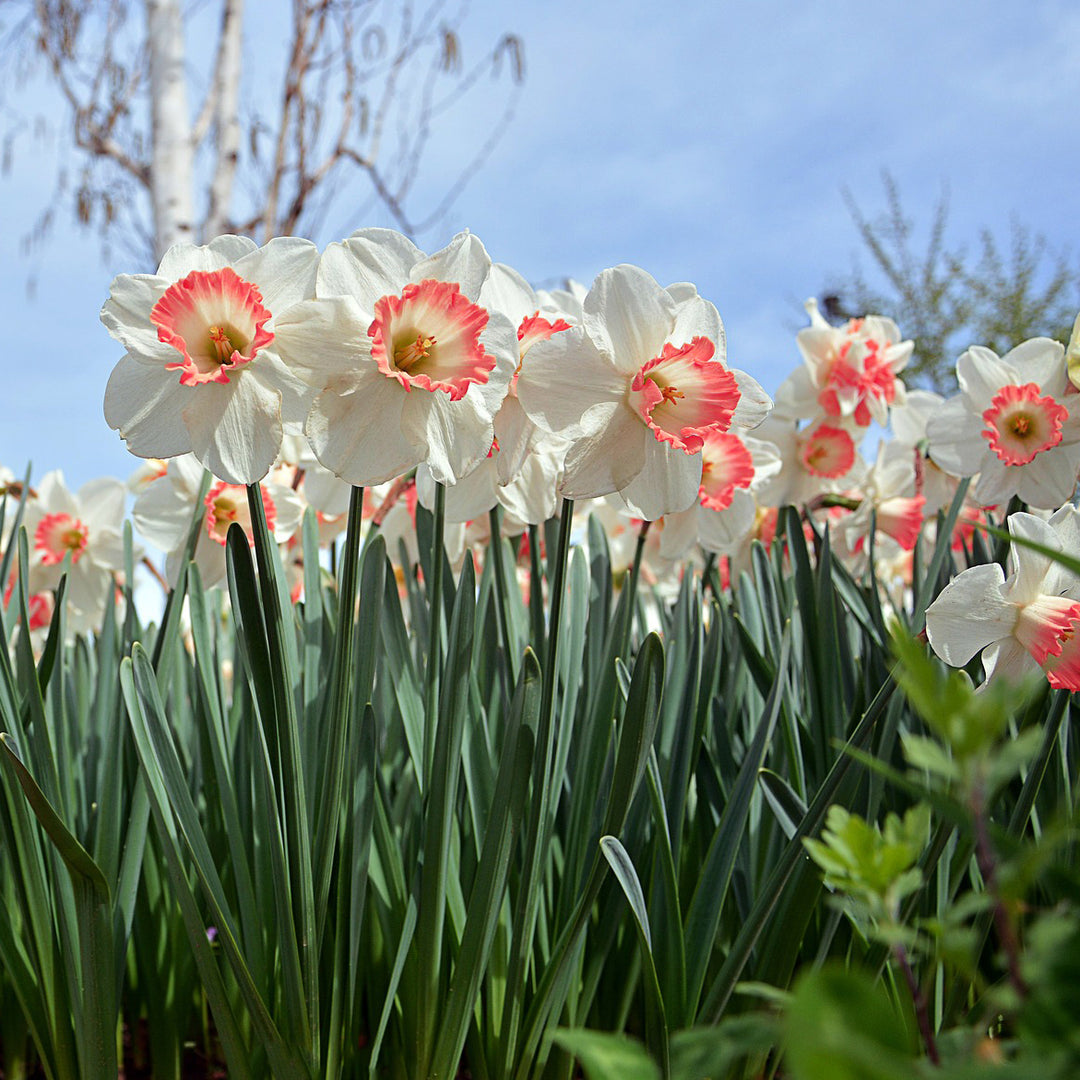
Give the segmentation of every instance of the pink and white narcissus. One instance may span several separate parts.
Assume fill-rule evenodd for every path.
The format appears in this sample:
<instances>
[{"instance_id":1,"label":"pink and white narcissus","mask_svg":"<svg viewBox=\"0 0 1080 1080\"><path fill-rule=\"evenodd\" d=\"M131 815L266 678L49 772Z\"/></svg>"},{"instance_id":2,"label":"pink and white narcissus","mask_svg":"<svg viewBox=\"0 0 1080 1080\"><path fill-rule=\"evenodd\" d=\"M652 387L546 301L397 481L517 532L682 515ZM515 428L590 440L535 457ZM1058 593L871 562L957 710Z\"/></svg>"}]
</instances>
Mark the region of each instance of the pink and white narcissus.
<instances>
[{"instance_id":1,"label":"pink and white narcissus","mask_svg":"<svg viewBox=\"0 0 1080 1080\"><path fill-rule=\"evenodd\" d=\"M133 505L132 516L135 527L146 540L166 553L166 577L172 585L178 580L197 496L204 474L203 468L193 455L183 455L170 460L164 473L143 486ZM251 520L246 488L215 479L203 500L204 520L195 548L194 560L199 568L202 586L209 588L223 581L226 573L225 543L230 526L235 523L244 528L249 544L253 543ZM269 480L259 485L269 533L279 545L286 544L299 529L304 509L303 499L289 487Z\"/></svg>"},{"instance_id":2,"label":"pink and white narcissus","mask_svg":"<svg viewBox=\"0 0 1080 1080\"><path fill-rule=\"evenodd\" d=\"M24 522L29 540L31 592L56 588L66 567L68 573L66 597L69 605L69 627L79 632L97 627L114 588L114 575L124 568L124 546L120 530L124 515L126 491L121 480L105 477L92 480L75 492L69 490L60 471L54 470L43 477L36 489L37 497L28 503Z\"/></svg>"},{"instance_id":3,"label":"pink and white narcissus","mask_svg":"<svg viewBox=\"0 0 1080 1080\"><path fill-rule=\"evenodd\" d=\"M965 666L980 649L987 677L1019 679L1041 667L1052 687L1078 691L1080 682L1080 578L1043 553L1014 543L1010 554L1008 578L997 563L972 567L955 577L926 611L927 636L933 649L947 664ZM1080 549L1080 511L1067 504L1046 521L1026 513L1013 513L1008 520L1010 534L1058 551L1074 553Z\"/></svg>"},{"instance_id":4,"label":"pink and white narcissus","mask_svg":"<svg viewBox=\"0 0 1080 1080\"><path fill-rule=\"evenodd\" d=\"M776 407L778 414L795 419L810 419L822 414L833 424L865 428L873 421L885 426L890 407L904 403L905 390L899 374L909 362L913 349L913 341L901 341L898 328L891 319L876 315L848 320L843 326L833 326L821 315L815 299L811 298L804 305L812 323L797 334L797 344L805 362L785 380L777 392Z\"/></svg>"},{"instance_id":5,"label":"pink and white narcissus","mask_svg":"<svg viewBox=\"0 0 1080 1080\"><path fill-rule=\"evenodd\" d=\"M634 266L622 265L601 272L583 302L582 324L533 345L518 377L517 396L530 419L544 430L571 440L559 493L571 500L617 493L634 515L650 521L687 508L696 501L702 477L701 447L708 431L746 430L762 422L772 403L755 379L725 364L725 336L718 312L688 284L663 289L648 273Z\"/></svg>"},{"instance_id":6,"label":"pink and white narcissus","mask_svg":"<svg viewBox=\"0 0 1080 1080\"><path fill-rule=\"evenodd\" d=\"M959 358L956 371L961 393L949 399L929 418L926 428L931 459L945 471L961 477L980 475L972 494L980 506L1003 505L1013 494L1039 509L1055 510L1072 497L1080 464L1080 395L1071 392L1062 344L1047 338L1034 338L1022 343L1002 357L985 347L971 347Z\"/></svg>"},{"instance_id":7,"label":"pink and white narcissus","mask_svg":"<svg viewBox=\"0 0 1080 1080\"><path fill-rule=\"evenodd\" d=\"M383 483L425 462L438 483L454 484L488 454L494 437L493 418L506 394L518 357L516 329L506 317L483 308L478 301L492 263L480 240L467 232L457 235L446 248L428 257L401 234L386 229L366 229L327 247L320 262L315 298L298 305L277 324L283 359L317 392L304 431L321 464L352 485Z\"/></svg>"},{"instance_id":8,"label":"pink and white narcissus","mask_svg":"<svg viewBox=\"0 0 1080 1080\"><path fill-rule=\"evenodd\" d=\"M101 313L102 323L128 351L113 370L105 393L104 416L136 456L167 459L190 452L214 474L233 484L251 484L265 476L279 453L286 424L300 427L310 398L307 388L286 369L278 354L274 321L287 307L313 294L319 249L309 241L293 237L275 238L261 248L248 238L222 235L203 247L184 242L167 250L155 275L118 275Z\"/></svg>"}]
</instances>

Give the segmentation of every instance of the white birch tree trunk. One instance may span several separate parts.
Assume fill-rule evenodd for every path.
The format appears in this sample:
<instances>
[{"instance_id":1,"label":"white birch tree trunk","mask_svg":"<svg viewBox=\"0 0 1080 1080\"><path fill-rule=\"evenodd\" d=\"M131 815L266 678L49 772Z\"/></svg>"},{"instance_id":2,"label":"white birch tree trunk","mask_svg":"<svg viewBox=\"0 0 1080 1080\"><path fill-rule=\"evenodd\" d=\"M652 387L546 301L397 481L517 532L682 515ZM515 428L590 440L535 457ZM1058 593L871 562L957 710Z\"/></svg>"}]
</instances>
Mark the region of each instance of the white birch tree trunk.
<instances>
[{"instance_id":1,"label":"white birch tree trunk","mask_svg":"<svg viewBox=\"0 0 1080 1080\"><path fill-rule=\"evenodd\" d=\"M156 254L159 259L166 249L177 241L194 239L192 125L188 105L185 66L184 29L179 0L146 0L147 42L149 57L152 135L151 189Z\"/></svg>"},{"instance_id":2,"label":"white birch tree trunk","mask_svg":"<svg viewBox=\"0 0 1080 1080\"><path fill-rule=\"evenodd\" d=\"M214 96L215 160L210 189L209 206L203 240L208 240L228 230L230 226L232 193L238 163L241 134L239 111L243 9L243 0L227 0L223 10L221 36L215 74Z\"/></svg>"}]
</instances>

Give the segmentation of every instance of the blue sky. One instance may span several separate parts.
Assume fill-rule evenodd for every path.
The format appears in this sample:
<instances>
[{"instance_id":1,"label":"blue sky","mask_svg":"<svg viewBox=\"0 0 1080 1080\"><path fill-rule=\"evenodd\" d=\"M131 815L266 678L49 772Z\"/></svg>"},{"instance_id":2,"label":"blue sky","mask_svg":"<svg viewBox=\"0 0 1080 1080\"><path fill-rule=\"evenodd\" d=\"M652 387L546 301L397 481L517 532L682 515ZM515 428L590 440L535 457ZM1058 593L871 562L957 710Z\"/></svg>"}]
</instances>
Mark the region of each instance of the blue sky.
<instances>
[{"instance_id":1,"label":"blue sky","mask_svg":"<svg viewBox=\"0 0 1080 1080\"><path fill-rule=\"evenodd\" d=\"M571 275L587 284L604 266L635 262L661 281L690 280L718 306L727 328L729 359L773 390L798 358L794 345L801 301L846 274L860 246L840 193L848 187L870 216L883 210L882 169L896 177L910 215L926 223L945 184L950 189L950 239L975 246L982 226L1007 238L1011 220L1018 220L1078 256L1080 240L1080 5L1052 0L911 0L904 4L848 0L676 3L550 0L509 5L476 0L461 35L466 61L508 29L525 39L527 80L514 123L442 224L418 239L433 251L464 226L479 234L494 259L510 263L538 285ZM11 172L0 180L0 319L6 329L5 392L0 401L0 463L20 472L31 459L35 476L59 466L73 485L106 473L126 476L136 464L101 417L101 401L108 374L121 353L96 317L114 273L146 270L118 251L106 262L96 237L78 234L67 206L61 206L51 241L28 259L20 244L52 188L56 158L47 146L23 141ZM438 200L440 178L458 164L470 117L462 117L433 143L416 207ZM320 243L381 220L351 220L342 208ZM32 103L16 96L10 106L32 115Z\"/></svg>"}]
</instances>

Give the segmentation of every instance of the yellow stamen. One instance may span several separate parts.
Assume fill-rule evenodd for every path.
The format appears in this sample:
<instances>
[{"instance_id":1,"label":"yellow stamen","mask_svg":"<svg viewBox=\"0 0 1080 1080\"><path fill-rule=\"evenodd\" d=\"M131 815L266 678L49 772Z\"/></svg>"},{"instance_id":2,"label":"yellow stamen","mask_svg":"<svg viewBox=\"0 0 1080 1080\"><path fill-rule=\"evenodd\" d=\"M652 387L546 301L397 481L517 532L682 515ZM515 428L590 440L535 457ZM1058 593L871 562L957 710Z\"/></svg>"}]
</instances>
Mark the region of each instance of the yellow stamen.
<instances>
[{"instance_id":1,"label":"yellow stamen","mask_svg":"<svg viewBox=\"0 0 1080 1080\"><path fill-rule=\"evenodd\" d=\"M224 327L217 325L211 325L208 330L213 348L220 362L224 364L231 363L234 347Z\"/></svg>"},{"instance_id":2,"label":"yellow stamen","mask_svg":"<svg viewBox=\"0 0 1080 1080\"><path fill-rule=\"evenodd\" d=\"M432 337L426 337L422 334L418 333L415 341L397 347L394 352L394 358L395 366L400 370L405 371L418 362L428 357L431 349L436 343L436 339Z\"/></svg>"},{"instance_id":3,"label":"yellow stamen","mask_svg":"<svg viewBox=\"0 0 1080 1080\"><path fill-rule=\"evenodd\" d=\"M81 550L84 544L84 537L82 531L76 526L65 531L61 536L61 545L73 551L77 551Z\"/></svg>"}]
</instances>

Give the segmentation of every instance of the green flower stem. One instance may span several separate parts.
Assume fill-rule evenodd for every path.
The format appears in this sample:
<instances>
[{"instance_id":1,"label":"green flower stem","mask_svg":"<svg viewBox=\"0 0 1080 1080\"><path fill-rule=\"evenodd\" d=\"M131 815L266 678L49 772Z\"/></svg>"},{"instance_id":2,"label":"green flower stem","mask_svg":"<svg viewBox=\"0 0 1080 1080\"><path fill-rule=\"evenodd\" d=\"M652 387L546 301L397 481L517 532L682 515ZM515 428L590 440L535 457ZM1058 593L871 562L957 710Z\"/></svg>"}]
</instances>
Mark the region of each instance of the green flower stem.
<instances>
[{"instance_id":1,"label":"green flower stem","mask_svg":"<svg viewBox=\"0 0 1080 1080\"><path fill-rule=\"evenodd\" d=\"M321 1048L318 1028L319 1016L319 962L316 927L309 808L305 787L292 675L288 668L289 653L285 637L285 625L272 539L267 524L260 485L256 483L247 486L248 501L268 646L271 659L276 738L281 770L279 780L284 807L287 868L294 912L297 916L295 930L306 1000L306 1016L292 1018L296 1028L307 1036L307 1051L314 1073L318 1073Z\"/></svg>"},{"instance_id":2,"label":"green flower stem","mask_svg":"<svg viewBox=\"0 0 1080 1080\"><path fill-rule=\"evenodd\" d=\"M501 534L501 507L497 504L489 510L490 531L489 548L494 566L496 606L500 635L512 686L517 683L517 660L512 646L506 602L508 583Z\"/></svg>"},{"instance_id":3,"label":"green flower stem","mask_svg":"<svg viewBox=\"0 0 1080 1080\"><path fill-rule=\"evenodd\" d=\"M423 760L424 764L424 785L425 791L430 783L434 752L435 736L438 719L438 706L441 639L445 517L445 485L436 482L431 568L432 579L427 590L429 614L429 640L426 665Z\"/></svg>"},{"instance_id":4,"label":"green flower stem","mask_svg":"<svg viewBox=\"0 0 1080 1080\"><path fill-rule=\"evenodd\" d=\"M550 605L547 640L542 671L541 703L536 745L538 751L537 768L533 775L533 810L527 822L524 868L517 895L513 919L514 939L506 986L508 998L503 1019L502 1058L505 1075L513 1058L541 894L540 883L547 860L553 817L550 808L554 780L550 775L555 736L554 712L559 640L573 515L573 500L564 498L561 505L559 533L553 581L550 588ZM532 548L534 559L539 557L535 541Z\"/></svg>"},{"instance_id":5,"label":"green flower stem","mask_svg":"<svg viewBox=\"0 0 1080 1080\"><path fill-rule=\"evenodd\" d=\"M529 606L533 648L541 665L542 670L546 672L548 668L546 656L546 641L544 625L542 580L540 531L538 525L532 524L529 528L530 583Z\"/></svg>"},{"instance_id":6,"label":"green flower stem","mask_svg":"<svg viewBox=\"0 0 1080 1080\"><path fill-rule=\"evenodd\" d=\"M640 570L646 539L651 525L650 521L644 521L638 534L633 561L630 568L627 587L628 591L625 620L622 628L621 645L618 655L624 659L628 657L633 624Z\"/></svg>"},{"instance_id":7,"label":"green flower stem","mask_svg":"<svg viewBox=\"0 0 1080 1080\"><path fill-rule=\"evenodd\" d=\"M362 519L363 487L353 486L350 493L345 544L340 577L334 659L326 731L326 755L321 779L325 787L319 792L315 835L316 905L320 926L319 940L321 945L324 921L328 908L332 868L335 860L346 755L348 744L354 673L354 629ZM311 603L319 598L309 598Z\"/></svg>"}]
</instances>

